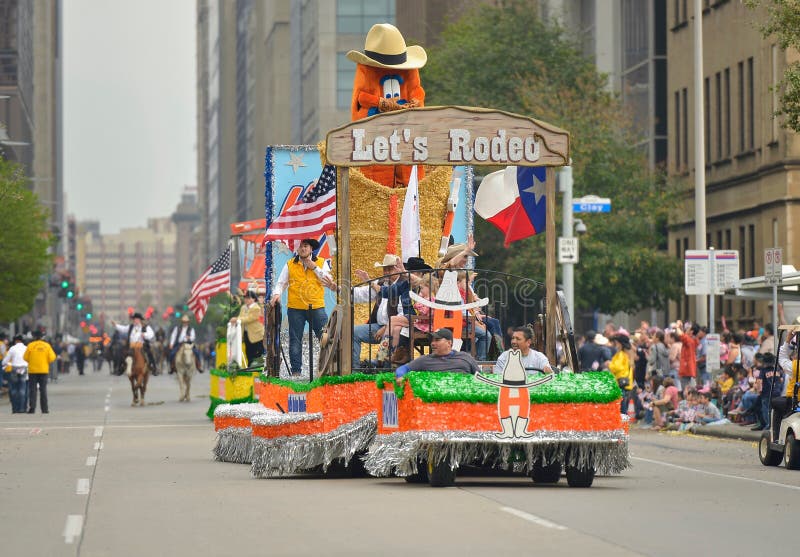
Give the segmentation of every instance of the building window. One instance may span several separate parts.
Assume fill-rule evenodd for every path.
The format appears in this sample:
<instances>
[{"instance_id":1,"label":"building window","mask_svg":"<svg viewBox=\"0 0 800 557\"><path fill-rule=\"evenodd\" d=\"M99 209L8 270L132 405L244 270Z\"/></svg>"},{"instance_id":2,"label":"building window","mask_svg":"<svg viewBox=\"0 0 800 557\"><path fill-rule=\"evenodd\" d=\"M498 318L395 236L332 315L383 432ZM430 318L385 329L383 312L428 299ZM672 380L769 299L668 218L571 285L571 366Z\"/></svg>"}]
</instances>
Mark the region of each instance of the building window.
<instances>
[{"instance_id":1,"label":"building window","mask_svg":"<svg viewBox=\"0 0 800 557\"><path fill-rule=\"evenodd\" d=\"M755 225L751 223L748 227L748 252L749 274L746 276L752 277L756 277L756 256ZM755 301L750 301L750 315L755 317Z\"/></svg>"},{"instance_id":2,"label":"building window","mask_svg":"<svg viewBox=\"0 0 800 557\"><path fill-rule=\"evenodd\" d=\"M721 72L717 72L715 76L715 104L716 130L715 134L716 154L716 159L721 161L722 157L723 134L722 131L722 92L721 88L722 80L722 76Z\"/></svg>"},{"instance_id":3,"label":"building window","mask_svg":"<svg viewBox=\"0 0 800 557\"><path fill-rule=\"evenodd\" d=\"M770 116L771 120L771 142L776 142L778 139L778 120L776 114L778 107L778 86L780 78L779 75L779 68L778 47L774 43L771 47L771 71L772 75L771 84L771 97L770 102L771 112Z\"/></svg>"},{"instance_id":4,"label":"building window","mask_svg":"<svg viewBox=\"0 0 800 557\"><path fill-rule=\"evenodd\" d=\"M355 71L355 64L346 58L346 52L337 52L337 109L349 109L351 104Z\"/></svg>"},{"instance_id":5,"label":"building window","mask_svg":"<svg viewBox=\"0 0 800 557\"><path fill-rule=\"evenodd\" d=\"M682 142L683 152L683 160L685 167L688 167L689 162L688 155L688 89L683 87L682 94L682 128L683 138Z\"/></svg>"},{"instance_id":6,"label":"building window","mask_svg":"<svg viewBox=\"0 0 800 557\"><path fill-rule=\"evenodd\" d=\"M743 62L738 62L738 84L739 114L738 118L739 128L739 152L745 152L745 127L746 123L745 118L745 90L744 85L745 81L744 70L744 66Z\"/></svg>"},{"instance_id":7,"label":"building window","mask_svg":"<svg viewBox=\"0 0 800 557\"><path fill-rule=\"evenodd\" d=\"M740 267L739 271L739 275L742 279L748 275L745 274L746 268L745 269L746 260L745 256L746 252L746 245L745 226L739 226L739 250L740 256L739 263ZM740 307L740 312L743 316L746 312L746 302L742 299Z\"/></svg>"},{"instance_id":8,"label":"building window","mask_svg":"<svg viewBox=\"0 0 800 557\"><path fill-rule=\"evenodd\" d=\"M747 101L748 113L748 148L752 150L754 147L754 140L755 132L754 128L755 124L754 115L754 67L753 58L749 57L747 62L748 66L748 92L747 90L748 97Z\"/></svg>"},{"instance_id":9,"label":"building window","mask_svg":"<svg viewBox=\"0 0 800 557\"><path fill-rule=\"evenodd\" d=\"M674 142L675 148L674 152L675 166L676 173L680 171L682 167L682 163L681 158L682 154L681 149L681 121L680 92L676 91L674 94L675 126L674 135Z\"/></svg>"},{"instance_id":10,"label":"building window","mask_svg":"<svg viewBox=\"0 0 800 557\"><path fill-rule=\"evenodd\" d=\"M395 23L395 0L337 0L337 32L351 34L366 34L374 24L388 22Z\"/></svg>"},{"instance_id":11,"label":"building window","mask_svg":"<svg viewBox=\"0 0 800 557\"><path fill-rule=\"evenodd\" d=\"M708 162L711 158L710 118L710 82L709 78L704 78L704 138L705 156L706 162Z\"/></svg>"},{"instance_id":12,"label":"building window","mask_svg":"<svg viewBox=\"0 0 800 557\"><path fill-rule=\"evenodd\" d=\"M730 93L730 68L726 68L724 71L724 94L725 104L724 109L725 131L724 156L727 158L730 157L731 151L731 128Z\"/></svg>"}]
</instances>

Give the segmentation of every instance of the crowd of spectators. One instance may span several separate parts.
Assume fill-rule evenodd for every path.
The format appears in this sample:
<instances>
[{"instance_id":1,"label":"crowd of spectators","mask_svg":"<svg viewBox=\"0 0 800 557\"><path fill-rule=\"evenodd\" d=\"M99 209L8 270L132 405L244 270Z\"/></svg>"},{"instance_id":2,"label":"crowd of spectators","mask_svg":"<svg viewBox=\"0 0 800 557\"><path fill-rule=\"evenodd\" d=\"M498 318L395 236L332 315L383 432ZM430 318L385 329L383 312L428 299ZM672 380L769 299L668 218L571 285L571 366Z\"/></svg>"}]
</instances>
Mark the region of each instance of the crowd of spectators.
<instances>
[{"instance_id":1,"label":"crowd of spectators","mask_svg":"<svg viewBox=\"0 0 800 557\"><path fill-rule=\"evenodd\" d=\"M776 340L772 324L755 323L748 329L728 330L723 317L718 365L709 365L707 327L678 320L661 329L644 322L632 333L609 321L601 334L591 329L579 340L578 354L581 370L609 370L614 374L623 393L621 410L644 427L683 430L701 425L735 422L755 430L767 428L771 398L783 396L792 389L792 362L797 359L797 338L787 338L776 352Z\"/></svg>"}]
</instances>

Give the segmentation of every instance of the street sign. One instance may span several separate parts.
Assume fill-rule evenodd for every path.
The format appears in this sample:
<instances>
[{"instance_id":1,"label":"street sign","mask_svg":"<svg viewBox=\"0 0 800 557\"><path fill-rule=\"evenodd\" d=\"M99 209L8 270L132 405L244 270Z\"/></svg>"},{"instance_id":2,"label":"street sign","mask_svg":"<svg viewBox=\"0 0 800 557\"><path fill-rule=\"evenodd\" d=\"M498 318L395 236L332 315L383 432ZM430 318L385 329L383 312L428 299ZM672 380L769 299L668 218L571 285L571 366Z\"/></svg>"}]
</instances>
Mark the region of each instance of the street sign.
<instances>
[{"instance_id":1,"label":"street sign","mask_svg":"<svg viewBox=\"0 0 800 557\"><path fill-rule=\"evenodd\" d=\"M764 277L768 283L780 283L782 276L782 248L768 248L764 250Z\"/></svg>"},{"instance_id":2,"label":"street sign","mask_svg":"<svg viewBox=\"0 0 800 557\"><path fill-rule=\"evenodd\" d=\"M685 294L693 295L723 294L726 289L731 287L739 278L739 255L737 250L686 250L685 255ZM712 257L714 261L713 286L712 282L711 263Z\"/></svg>"},{"instance_id":3,"label":"street sign","mask_svg":"<svg viewBox=\"0 0 800 557\"><path fill-rule=\"evenodd\" d=\"M573 199L573 213L609 213L611 210L611 200L608 198L602 198L595 195L588 195L583 197Z\"/></svg>"},{"instance_id":4,"label":"street sign","mask_svg":"<svg viewBox=\"0 0 800 557\"><path fill-rule=\"evenodd\" d=\"M558 237L558 264L570 263L574 264L578 263L579 257L579 245L577 237L568 238L562 237Z\"/></svg>"}]
</instances>

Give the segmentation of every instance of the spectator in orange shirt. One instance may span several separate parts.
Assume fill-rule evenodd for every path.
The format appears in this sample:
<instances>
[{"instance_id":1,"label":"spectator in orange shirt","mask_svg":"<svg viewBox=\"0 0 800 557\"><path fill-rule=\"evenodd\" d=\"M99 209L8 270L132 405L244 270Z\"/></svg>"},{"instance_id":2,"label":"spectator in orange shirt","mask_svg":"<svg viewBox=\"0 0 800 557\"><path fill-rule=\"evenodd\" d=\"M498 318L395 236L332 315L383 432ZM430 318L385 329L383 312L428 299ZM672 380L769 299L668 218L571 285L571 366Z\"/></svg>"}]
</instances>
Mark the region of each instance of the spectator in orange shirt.
<instances>
[{"instance_id":1,"label":"spectator in orange shirt","mask_svg":"<svg viewBox=\"0 0 800 557\"><path fill-rule=\"evenodd\" d=\"M680 358L679 371L679 375L682 389L686 392L686 388L696 388L696 376L697 370L696 351L701 339L699 338L701 327L696 324L692 324L690 328L681 335L680 340L682 345Z\"/></svg>"}]
</instances>

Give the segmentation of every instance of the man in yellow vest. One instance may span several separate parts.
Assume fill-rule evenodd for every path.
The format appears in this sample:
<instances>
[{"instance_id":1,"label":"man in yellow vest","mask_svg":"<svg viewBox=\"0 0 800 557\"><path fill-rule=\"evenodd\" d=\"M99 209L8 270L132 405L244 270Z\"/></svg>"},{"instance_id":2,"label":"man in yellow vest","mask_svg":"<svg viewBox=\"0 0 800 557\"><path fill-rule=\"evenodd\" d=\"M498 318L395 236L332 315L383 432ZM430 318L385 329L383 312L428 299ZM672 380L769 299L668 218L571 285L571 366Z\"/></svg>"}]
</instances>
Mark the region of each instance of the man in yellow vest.
<instances>
[{"instance_id":1,"label":"man in yellow vest","mask_svg":"<svg viewBox=\"0 0 800 557\"><path fill-rule=\"evenodd\" d=\"M302 240L297 250L296 256L288 261L282 270L273 291L270 305L274 306L288 286L287 314L290 342L289 346L291 371L292 375L300 375L302 370L302 337L307 321L318 338L328 318L325 310L324 295L324 287L334 290L336 285L331 276L329 267L325 261L312 253L319 248L319 241L308 238Z\"/></svg>"},{"instance_id":2,"label":"man in yellow vest","mask_svg":"<svg viewBox=\"0 0 800 557\"><path fill-rule=\"evenodd\" d=\"M29 406L28 413L33 414L36 409L37 387L40 397L42 413L48 413L49 411L46 386L49 373L49 367L52 362L56 360L56 355L53 349L49 343L43 340L43 336L41 330L34 330L32 334L34 339L28 346L22 358L28 363L29 385Z\"/></svg>"}]
</instances>

